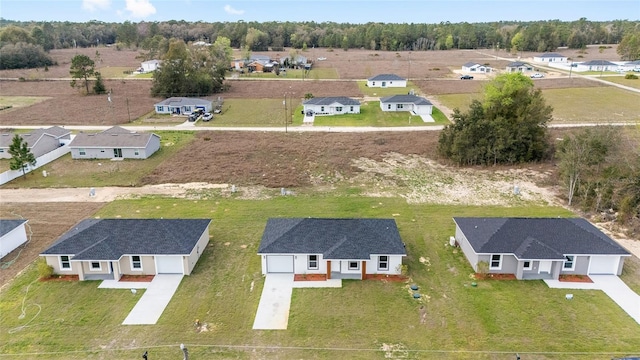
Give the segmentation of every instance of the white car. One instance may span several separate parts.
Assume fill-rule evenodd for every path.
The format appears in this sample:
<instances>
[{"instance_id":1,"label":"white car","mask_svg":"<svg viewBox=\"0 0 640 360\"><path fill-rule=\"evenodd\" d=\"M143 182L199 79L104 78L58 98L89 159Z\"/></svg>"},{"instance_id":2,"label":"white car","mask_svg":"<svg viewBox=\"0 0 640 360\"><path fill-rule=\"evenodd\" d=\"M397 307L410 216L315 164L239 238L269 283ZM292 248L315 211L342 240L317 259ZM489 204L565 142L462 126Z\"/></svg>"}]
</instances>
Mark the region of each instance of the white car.
<instances>
[{"instance_id":1,"label":"white car","mask_svg":"<svg viewBox=\"0 0 640 360\"><path fill-rule=\"evenodd\" d=\"M529 77L532 78L543 78L544 76L544 75L540 73L537 73L533 74Z\"/></svg>"},{"instance_id":2,"label":"white car","mask_svg":"<svg viewBox=\"0 0 640 360\"><path fill-rule=\"evenodd\" d=\"M205 122L209 121L213 118L213 114L209 113L205 113L202 118L202 121L206 121Z\"/></svg>"}]
</instances>

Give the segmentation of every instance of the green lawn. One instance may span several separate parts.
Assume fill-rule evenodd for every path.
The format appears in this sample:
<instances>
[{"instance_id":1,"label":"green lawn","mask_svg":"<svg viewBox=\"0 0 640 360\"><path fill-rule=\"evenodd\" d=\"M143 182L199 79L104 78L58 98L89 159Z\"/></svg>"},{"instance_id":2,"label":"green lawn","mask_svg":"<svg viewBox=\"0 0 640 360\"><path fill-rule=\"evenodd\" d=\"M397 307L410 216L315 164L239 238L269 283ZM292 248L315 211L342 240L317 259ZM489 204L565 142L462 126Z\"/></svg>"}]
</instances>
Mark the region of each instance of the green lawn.
<instances>
[{"instance_id":1,"label":"green lawn","mask_svg":"<svg viewBox=\"0 0 640 360\"><path fill-rule=\"evenodd\" d=\"M293 114L293 124L302 124L301 103L301 99L293 99L291 103L287 98L287 110L283 104L284 99L225 99L221 114L214 114L214 118L209 122L198 121L198 126L227 126L284 127L286 118L290 120ZM292 102L294 109L290 108Z\"/></svg>"},{"instance_id":2,"label":"green lawn","mask_svg":"<svg viewBox=\"0 0 640 360\"><path fill-rule=\"evenodd\" d=\"M414 84L410 81L407 81L407 87L401 88L395 88L391 87L383 88L374 87L376 88L371 88L367 86L367 81L358 81L358 86L363 95L367 96L376 97L382 97L389 96L393 95L406 94L412 89L416 91L416 95L419 95L420 88Z\"/></svg>"},{"instance_id":3,"label":"green lawn","mask_svg":"<svg viewBox=\"0 0 640 360\"><path fill-rule=\"evenodd\" d=\"M310 70L306 71L294 69L289 69L285 72L281 72L277 75L273 72L251 73L239 74L240 77L249 79L253 78L282 79L308 79L312 80L327 79L340 79L335 68L313 68Z\"/></svg>"},{"instance_id":4,"label":"green lawn","mask_svg":"<svg viewBox=\"0 0 640 360\"><path fill-rule=\"evenodd\" d=\"M104 79L115 78L125 78L130 76L130 74L126 73L131 71L136 70L130 67L111 67L109 66L107 67L98 68L97 70L101 75Z\"/></svg>"},{"instance_id":5,"label":"green lawn","mask_svg":"<svg viewBox=\"0 0 640 360\"><path fill-rule=\"evenodd\" d=\"M604 80L631 87L640 89L640 79L627 79L626 80L624 76L606 76L608 77L603 77L602 80ZM635 73L639 78L640 78L640 73Z\"/></svg>"},{"instance_id":6,"label":"green lawn","mask_svg":"<svg viewBox=\"0 0 640 360\"><path fill-rule=\"evenodd\" d=\"M33 105L37 103L51 99L51 97L47 97L17 96L0 96L0 108L7 106L11 106L11 108L2 111L13 111L18 108L27 107Z\"/></svg>"},{"instance_id":7,"label":"green lawn","mask_svg":"<svg viewBox=\"0 0 640 360\"><path fill-rule=\"evenodd\" d=\"M0 354L24 354L19 359L34 357L46 359L133 359L148 350L150 359L182 358L177 344L186 344L193 359L270 359L297 358L330 359L438 358L447 359L513 359L515 353L536 352L523 358L548 359L608 358L637 351L640 337L637 324L600 291L573 291L573 301L565 300L566 290L549 289L542 281L479 281L477 287L471 287L471 268L460 251L446 245L455 228L451 216L570 216L569 212L561 208L527 206L510 208L424 205L410 205L402 198L371 198L351 195L346 191L334 196L301 194L294 197L275 197L269 200L243 200L219 196L209 191L210 200L190 200L152 197L135 200L121 200L107 204L96 215L103 218L118 217L212 218L211 241L191 276L185 278L156 326L119 326L139 297L126 290L97 290L98 282L34 282L26 293L27 287L37 276L30 268L0 294ZM260 259L256 252L267 217L395 217L408 253L406 260L412 283L419 285L424 300L414 300L405 283L345 281L342 289L294 289L288 329L284 331L255 331L251 329L264 281L260 273ZM208 325L208 331L196 333L193 323L196 319ZM591 354L560 354L552 352L586 352ZM24 305L25 317L19 315ZM31 326L16 330L25 323Z\"/></svg>"},{"instance_id":8,"label":"green lawn","mask_svg":"<svg viewBox=\"0 0 640 360\"><path fill-rule=\"evenodd\" d=\"M367 126L384 127L399 126L423 126L448 124L449 122L444 114L439 110L434 107L433 115L435 122L425 122L418 116L412 116L407 112L383 112L380 108L380 101L369 101L361 103L361 112L358 114L352 114L325 116L315 116L314 126Z\"/></svg>"},{"instance_id":9,"label":"green lawn","mask_svg":"<svg viewBox=\"0 0 640 360\"><path fill-rule=\"evenodd\" d=\"M621 122L640 121L640 94L613 87L592 87L588 88L543 89L543 94L548 104L553 107L554 123L598 123ZM438 95L437 98L446 106L452 109L458 108L465 112L473 99L480 99L480 94L450 94L448 95Z\"/></svg>"},{"instance_id":10,"label":"green lawn","mask_svg":"<svg viewBox=\"0 0 640 360\"><path fill-rule=\"evenodd\" d=\"M136 186L141 178L148 174L160 164L190 142L194 137L193 132L183 131L156 133L161 136L161 148L149 158L144 160L128 159L120 161L110 161L109 159L75 160L68 154L40 168L36 171L14 180L2 186L6 187L35 188L50 187L89 187L112 186ZM48 174L47 178L42 176L42 170L46 170Z\"/></svg>"}]
</instances>

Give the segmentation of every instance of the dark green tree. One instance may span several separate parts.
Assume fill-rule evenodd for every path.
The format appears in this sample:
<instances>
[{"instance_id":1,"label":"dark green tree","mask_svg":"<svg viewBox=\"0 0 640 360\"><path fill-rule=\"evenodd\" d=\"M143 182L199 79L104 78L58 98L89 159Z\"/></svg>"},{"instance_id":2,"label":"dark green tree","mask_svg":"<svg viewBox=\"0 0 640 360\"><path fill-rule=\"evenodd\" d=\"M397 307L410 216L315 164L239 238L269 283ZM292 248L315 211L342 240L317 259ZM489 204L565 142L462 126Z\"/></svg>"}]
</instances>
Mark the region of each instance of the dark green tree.
<instances>
[{"instance_id":1,"label":"dark green tree","mask_svg":"<svg viewBox=\"0 0 640 360\"><path fill-rule=\"evenodd\" d=\"M620 55L622 60L629 60L631 61L640 59L640 31L634 33L630 33L624 36L622 40L615 51Z\"/></svg>"},{"instance_id":2,"label":"dark green tree","mask_svg":"<svg viewBox=\"0 0 640 360\"><path fill-rule=\"evenodd\" d=\"M455 109L452 124L445 127L441 133L439 140L438 150L441 155L461 165L513 164L540 160L549 155L549 147L546 124L551 120L552 108L546 104L541 91L533 88L533 82L521 73L499 75L485 87L483 101L474 100L465 114Z\"/></svg>"},{"instance_id":3,"label":"dark green tree","mask_svg":"<svg viewBox=\"0 0 640 360\"><path fill-rule=\"evenodd\" d=\"M93 90L95 94L105 94L106 92L106 88L104 84L104 82L100 73L96 71L95 74L96 80L93 86Z\"/></svg>"},{"instance_id":4,"label":"dark green tree","mask_svg":"<svg viewBox=\"0 0 640 360\"><path fill-rule=\"evenodd\" d=\"M77 86L84 86L87 94L89 94L89 78L95 76L96 73L95 68L95 62L86 55L75 55L72 59L70 70L71 78L72 76L71 86L76 88L78 79L82 80L82 85Z\"/></svg>"},{"instance_id":5,"label":"dark green tree","mask_svg":"<svg viewBox=\"0 0 640 360\"><path fill-rule=\"evenodd\" d=\"M10 163L10 170L22 170L24 177L26 174L26 168L28 165L35 166L36 164L36 158L30 150L27 143L23 138L16 134L13 138L10 146L8 152L11 156Z\"/></svg>"}]
</instances>

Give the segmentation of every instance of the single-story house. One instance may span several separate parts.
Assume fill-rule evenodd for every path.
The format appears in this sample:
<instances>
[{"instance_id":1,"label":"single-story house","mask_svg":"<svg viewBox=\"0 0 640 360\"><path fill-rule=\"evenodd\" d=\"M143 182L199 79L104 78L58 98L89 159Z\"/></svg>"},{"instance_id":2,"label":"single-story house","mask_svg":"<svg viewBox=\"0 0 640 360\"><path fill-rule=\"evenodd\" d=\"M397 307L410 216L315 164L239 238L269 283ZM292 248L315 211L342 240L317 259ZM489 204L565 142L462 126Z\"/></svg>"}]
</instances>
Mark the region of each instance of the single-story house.
<instances>
[{"instance_id":1,"label":"single-story house","mask_svg":"<svg viewBox=\"0 0 640 360\"><path fill-rule=\"evenodd\" d=\"M605 60L592 60L580 63L578 62L574 70L579 72L584 71L614 71L618 69L618 64Z\"/></svg>"},{"instance_id":2,"label":"single-story house","mask_svg":"<svg viewBox=\"0 0 640 360\"><path fill-rule=\"evenodd\" d=\"M27 143L27 147L36 158L54 150L61 146L69 143L71 138L71 133L70 131L58 126L54 126L46 129L43 128L34 130L27 133L17 134ZM0 136L0 158L12 158L8 151L13 141L14 133L2 133Z\"/></svg>"},{"instance_id":3,"label":"single-story house","mask_svg":"<svg viewBox=\"0 0 640 360\"><path fill-rule=\"evenodd\" d=\"M19 246L25 243L28 239L26 231L26 225L28 221L23 219L18 220L4 219L0 219L0 258L4 257Z\"/></svg>"},{"instance_id":4,"label":"single-story house","mask_svg":"<svg viewBox=\"0 0 640 360\"><path fill-rule=\"evenodd\" d=\"M156 113L159 114L186 115L190 114L198 109L202 109L205 112L211 112L212 108L212 101L198 98L180 97L170 97L154 105Z\"/></svg>"},{"instance_id":5,"label":"single-story house","mask_svg":"<svg viewBox=\"0 0 640 360\"><path fill-rule=\"evenodd\" d=\"M506 67L506 71L510 73L513 72L522 72L533 71L533 67L530 65L526 63L518 61L517 61L509 63Z\"/></svg>"},{"instance_id":6,"label":"single-story house","mask_svg":"<svg viewBox=\"0 0 640 360\"><path fill-rule=\"evenodd\" d=\"M474 62L468 62L462 65L462 70L463 72L482 73L490 73L492 70L492 68L488 66L482 65L478 63Z\"/></svg>"},{"instance_id":7,"label":"single-story house","mask_svg":"<svg viewBox=\"0 0 640 360\"><path fill-rule=\"evenodd\" d=\"M582 218L492 218L454 217L454 221L456 225L455 240L475 271L478 271L480 262L486 262L489 273L513 274L518 279L558 279L559 275L570 274L575 275L606 274L621 275L624 260L630 253L586 220Z\"/></svg>"},{"instance_id":8,"label":"single-story house","mask_svg":"<svg viewBox=\"0 0 640 360\"><path fill-rule=\"evenodd\" d=\"M209 227L211 220L207 219L86 219L77 224L70 230L64 234L52 245L40 254L53 269L55 274L66 275L78 275L80 280L119 279L123 275L190 274L209 241Z\"/></svg>"},{"instance_id":9,"label":"single-story house","mask_svg":"<svg viewBox=\"0 0 640 360\"><path fill-rule=\"evenodd\" d=\"M403 111L408 111L418 115L428 115L432 114L433 106L431 102L424 98L414 95L395 95L391 96L380 98L380 106L382 111L388 111L392 112Z\"/></svg>"},{"instance_id":10,"label":"single-story house","mask_svg":"<svg viewBox=\"0 0 640 360\"><path fill-rule=\"evenodd\" d=\"M358 100L343 96L341 97L321 97L309 99L303 102L304 114L311 112L315 115L326 115L349 114L356 114L360 113L360 103Z\"/></svg>"},{"instance_id":11,"label":"single-story house","mask_svg":"<svg viewBox=\"0 0 640 360\"><path fill-rule=\"evenodd\" d=\"M142 62L141 65L142 72L145 73L152 72L158 69L161 63L160 59L158 60L153 59L155 60L150 60Z\"/></svg>"},{"instance_id":12,"label":"single-story house","mask_svg":"<svg viewBox=\"0 0 640 360\"><path fill-rule=\"evenodd\" d=\"M561 63L565 63L568 61L568 57L557 53L544 53L533 57L533 61L535 62L548 63L557 62Z\"/></svg>"},{"instance_id":13,"label":"single-story house","mask_svg":"<svg viewBox=\"0 0 640 360\"><path fill-rule=\"evenodd\" d=\"M394 219L348 219L314 218L271 218L267 222L258 251L261 258L263 274L276 273L311 274L326 274L326 278L341 278L364 279L369 275L379 274L390 275L401 275L402 257L406 256L406 251Z\"/></svg>"},{"instance_id":14,"label":"single-story house","mask_svg":"<svg viewBox=\"0 0 640 360\"><path fill-rule=\"evenodd\" d=\"M160 137L154 133L150 133L131 131L118 126L114 126L101 132L95 133L86 133L82 132L76 135L69 145L73 159L145 159L149 157L160 148Z\"/></svg>"},{"instance_id":15,"label":"single-story house","mask_svg":"<svg viewBox=\"0 0 640 360\"><path fill-rule=\"evenodd\" d=\"M407 79L406 79L394 74L380 74L367 79L367 87L379 87L383 88L390 87L407 87Z\"/></svg>"}]
</instances>

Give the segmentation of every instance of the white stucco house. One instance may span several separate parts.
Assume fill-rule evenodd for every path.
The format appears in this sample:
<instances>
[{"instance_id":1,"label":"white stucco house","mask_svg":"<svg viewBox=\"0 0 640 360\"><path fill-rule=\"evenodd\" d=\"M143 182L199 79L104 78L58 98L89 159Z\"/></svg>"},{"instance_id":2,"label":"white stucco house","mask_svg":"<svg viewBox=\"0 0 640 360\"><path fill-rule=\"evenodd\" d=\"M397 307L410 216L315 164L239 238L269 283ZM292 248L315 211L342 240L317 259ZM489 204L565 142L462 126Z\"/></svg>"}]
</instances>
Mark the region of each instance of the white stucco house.
<instances>
[{"instance_id":1,"label":"white stucco house","mask_svg":"<svg viewBox=\"0 0 640 360\"><path fill-rule=\"evenodd\" d=\"M407 87L407 79L406 79L394 74L380 74L367 79L367 87L378 87L382 88L393 87Z\"/></svg>"},{"instance_id":2,"label":"white stucco house","mask_svg":"<svg viewBox=\"0 0 640 360\"><path fill-rule=\"evenodd\" d=\"M380 107L382 111L391 112L406 111L416 115L431 115L433 110L433 106L431 102L425 98L414 95L395 95L391 96L380 98Z\"/></svg>"},{"instance_id":3,"label":"white stucco house","mask_svg":"<svg viewBox=\"0 0 640 360\"><path fill-rule=\"evenodd\" d=\"M356 114L360 113L360 103L358 100L343 96L341 97L321 97L309 99L303 102L303 110L305 114L311 113L315 115L328 115L351 114Z\"/></svg>"},{"instance_id":4,"label":"white stucco house","mask_svg":"<svg viewBox=\"0 0 640 360\"><path fill-rule=\"evenodd\" d=\"M198 109L202 109L205 112L211 112L212 108L212 101L198 98L180 97L170 97L154 105L156 114L186 115L190 114Z\"/></svg>"},{"instance_id":5,"label":"white stucco house","mask_svg":"<svg viewBox=\"0 0 640 360\"><path fill-rule=\"evenodd\" d=\"M267 222L258 251L261 261L262 274L280 273L301 274L325 274L327 279L365 279L370 275L401 275L402 258L406 255L406 249L400 237L395 220L391 219L333 219L311 218L270 218Z\"/></svg>"},{"instance_id":6,"label":"white stucco house","mask_svg":"<svg viewBox=\"0 0 640 360\"><path fill-rule=\"evenodd\" d=\"M146 159L160 149L160 137L153 133L131 131L118 126L113 127L98 133L78 133L69 145L73 159Z\"/></svg>"},{"instance_id":7,"label":"white stucco house","mask_svg":"<svg viewBox=\"0 0 640 360\"><path fill-rule=\"evenodd\" d=\"M0 257L1 259L21 245L27 242L28 238L26 230L27 220L22 219L18 220L6 219L0 219Z\"/></svg>"},{"instance_id":8,"label":"white stucco house","mask_svg":"<svg viewBox=\"0 0 640 360\"><path fill-rule=\"evenodd\" d=\"M17 134L27 143L28 148L35 157L39 157L60 147L67 144L71 141L71 131L58 126L54 126L49 128L44 128L32 130L29 132ZM0 158L4 158L8 159L12 156L8 153L9 148L13 141L14 133L7 133L9 132L0 134Z\"/></svg>"},{"instance_id":9,"label":"white stucco house","mask_svg":"<svg viewBox=\"0 0 640 360\"><path fill-rule=\"evenodd\" d=\"M507 73L518 72L526 72L533 71L533 67L529 64L520 61L516 61L508 64L505 69Z\"/></svg>"},{"instance_id":10,"label":"white stucco house","mask_svg":"<svg viewBox=\"0 0 640 360\"><path fill-rule=\"evenodd\" d=\"M598 274L621 275L625 258L630 256L629 252L586 220L581 218L494 218L454 217L454 221L456 225L455 240L474 270L478 272L478 263L487 262L489 273L512 274L518 279L558 279L560 275L568 274L575 275L593 275Z\"/></svg>"},{"instance_id":11,"label":"white stucco house","mask_svg":"<svg viewBox=\"0 0 640 360\"><path fill-rule=\"evenodd\" d=\"M158 60L154 59L155 60L150 60L142 62L141 63L141 72L144 73L152 72L158 69L162 61Z\"/></svg>"},{"instance_id":12,"label":"white stucco house","mask_svg":"<svg viewBox=\"0 0 640 360\"><path fill-rule=\"evenodd\" d=\"M488 73L492 72L492 68L488 66L484 65L474 62L468 62L462 65L462 71L466 73Z\"/></svg>"},{"instance_id":13,"label":"white stucco house","mask_svg":"<svg viewBox=\"0 0 640 360\"><path fill-rule=\"evenodd\" d=\"M123 275L190 274L208 244L210 219L86 219L75 225L52 245L40 254L53 269L55 274L64 275L77 275L80 280L103 280L108 279L119 280Z\"/></svg>"},{"instance_id":14,"label":"white stucco house","mask_svg":"<svg viewBox=\"0 0 640 360\"><path fill-rule=\"evenodd\" d=\"M544 53L533 57L533 61L535 62L544 63L565 63L568 61L568 57L557 53L553 53L549 52L550 53Z\"/></svg>"},{"instance_id":15,"label":"white stucco house","mask_svg":"<svg viewBox=\"0 0 640 360\"><path fill-rule=\"evenodd\" d=\"M589 71L615 71L618 69L619 65L615 63L605 60L591 60L585 62L579 63L575 66L574 71L580 72Z\"/></svg>"}]
</instances>

